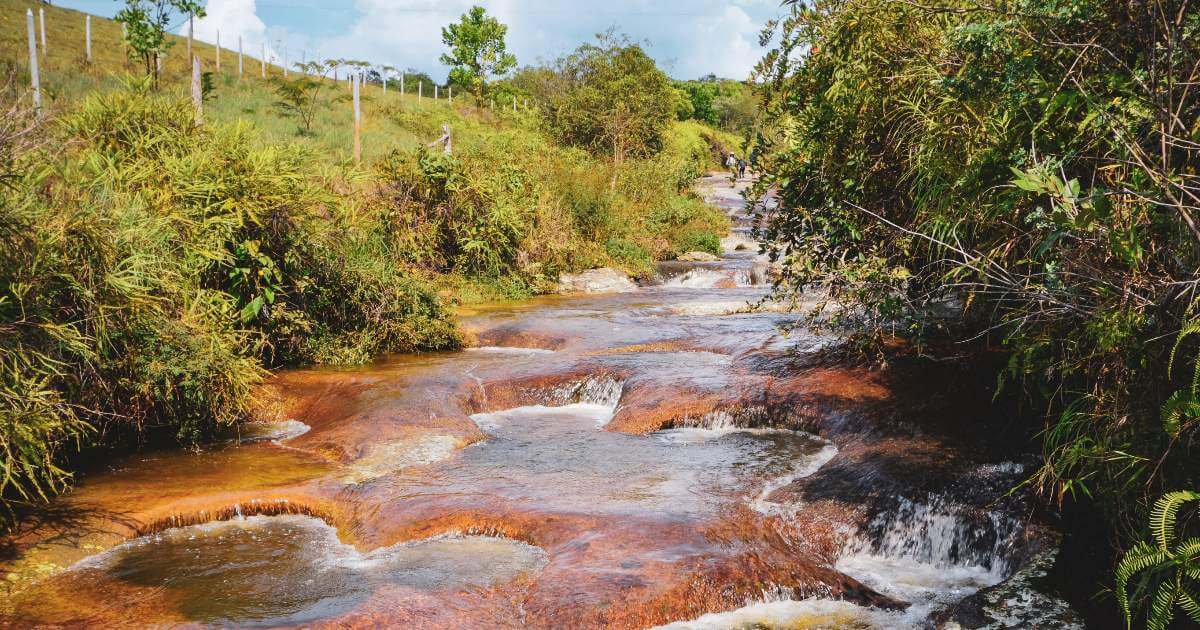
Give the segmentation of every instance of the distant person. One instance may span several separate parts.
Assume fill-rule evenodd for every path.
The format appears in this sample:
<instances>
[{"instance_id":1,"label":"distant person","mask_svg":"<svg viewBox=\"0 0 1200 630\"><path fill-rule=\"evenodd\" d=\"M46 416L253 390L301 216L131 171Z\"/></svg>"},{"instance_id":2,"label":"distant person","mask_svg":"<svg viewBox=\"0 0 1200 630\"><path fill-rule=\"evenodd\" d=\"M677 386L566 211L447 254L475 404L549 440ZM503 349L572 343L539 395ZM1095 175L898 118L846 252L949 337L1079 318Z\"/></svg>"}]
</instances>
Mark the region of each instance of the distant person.
<instances>
[{"instance_id":1,"label":"distant person","mask_svg":"<svg viewBox=\"0 0 1200 630\"><path fill-rule=\"evenodd\" d=\"M747 163L745 159L740 159L737 161L738 169L738 178L745 178Z\"/></svg>"},{"instance_id":2,"label":"distant person","mask_svg":"<svg viewBox=\"0 0 1200 630\"><path fill-rule=\"evenodd\" d=\"M731 186L735 186L738 174L738 159L735 154L731 153L726 163L727 168L731 171L732 177Z\"/></svg>"}]
</instances>

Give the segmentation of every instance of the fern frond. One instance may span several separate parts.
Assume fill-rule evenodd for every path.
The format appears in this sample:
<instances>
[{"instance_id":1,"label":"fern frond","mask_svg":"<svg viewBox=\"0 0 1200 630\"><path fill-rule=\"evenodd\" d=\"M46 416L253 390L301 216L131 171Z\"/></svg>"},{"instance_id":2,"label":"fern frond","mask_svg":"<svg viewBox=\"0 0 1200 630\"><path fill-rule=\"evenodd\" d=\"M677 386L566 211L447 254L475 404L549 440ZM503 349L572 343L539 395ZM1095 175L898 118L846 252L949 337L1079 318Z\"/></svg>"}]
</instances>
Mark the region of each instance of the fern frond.
<instances>
[{"instance_id":1,"label":"fern frond","mask_svg":"<svg viewBox=\"0 0 1200 630\"><path fill-rule=\"evenodd\" d=\"M1158 542L1159 549L1167 552L1173 544L1175 524L1178 511L1185 503L1200 500L1200 493L1185 490L1167 493L1155 503L1150 515L1150 525L1152 533Z\"/></svg>"},{"instance_id":2,"label":"fern frond","mask_svg":"<svg viewBox=\"0 0 1200 630\"><path fill-rule=\"evenodd\" d=\"M1200 602L1194 593L1190 592L1186 587L1181 587L1177 595L1177 601L1179 605L1188 615L1194 622L1200 624Z\"/></svg>"},{"instance_id":3,"label":"fern frond","mask_svg":"<svg viewBox=\"0 0 1200 630\"><path fill-rule=\"evenodd\" d=\"M1164 431L1172 438L1177 438L1183 430L1185 422L1200 417L1200 401L1196 397L1195 391L1178 390L1169 397L1162 406L1161 417Z\"/></svg>"},{"instance_id":4,"label":"fern frond","mask_svg":"<svg viewBox=\"0 0 1200 630\"><path fill-rule=\"evenodd\" d=\"M1177 587L1173 581L1168 581L1161 584L1153 600L1149 617L1147 621L1147 630L1166 630L1174 617L1173 606L1177 598Z\"/></svg>"},{"instance_id":5,"label":"fern frond","mask_svg":"<svg viewBox=\"0 0 1200 630\"><path fill-rule=\"evenodd\" d=\"M1125 617L1127 628L1132 626L1132 622L1127 589L1129 580L1138 573L1150 567L1155 566L1167 561L1169 557L1167 553L1156 549L1144 541L1140 541L1124 555L1115 572L1115 590L1118 603Z\"/></svg>"},{"instance_id":6,"label":"fern frond","mask_svg":"<svg viewBox=\"0 0 1200 630\"><path fill-rule=\"evenodd\" d=\"M1193 537L1184 540L1178 543L1172 551L1171 554L1176 560L1187 568L1200 569L1200 538ZM1193 568L1193 563L1196 563Z\"/></svg>"},{"instance_id":7,"label":"fern frond","mask_svg":"<svg viewBox=\"0 0 1200 630\"><path fill-rule=\"evenodd\" d=\"M1170 378L1172 373L1178 350L1181 345L1186 338L1194 334L1200 334L1200 318L1190 320L1184 324L1177 336L1169 356L1167 377ZM1197 377L1194 372L1193 379L1193 392L1196 388Z\"/></svg>"}]
</instances>

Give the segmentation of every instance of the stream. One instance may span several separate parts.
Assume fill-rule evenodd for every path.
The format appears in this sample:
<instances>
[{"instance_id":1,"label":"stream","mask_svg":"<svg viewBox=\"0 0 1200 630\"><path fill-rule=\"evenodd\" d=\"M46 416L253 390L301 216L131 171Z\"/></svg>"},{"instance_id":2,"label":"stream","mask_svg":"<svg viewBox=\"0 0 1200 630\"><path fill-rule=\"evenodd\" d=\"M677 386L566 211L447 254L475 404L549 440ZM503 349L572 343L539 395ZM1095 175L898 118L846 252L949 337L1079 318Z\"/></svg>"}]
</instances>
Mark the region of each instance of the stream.
<instances>
[{"instance_id":1,"label":"stream","mask_svg":"<svg viewBox=\"0 0 1200 630\"><path fill-rule=\"evenodd\" d=\"M724 176L700 179L696 189L731 215L734 227L719 262L663 263L656 278L628 292L553 296L463 309L462 320L473 346L460 352L390 357L363 368L298 370L277 374L263 388L258 422L201 451L160 451L129 456L89 476L12 536L2 568L9 586L0 617L2 626L291 626L725 628L954 628L967 600L975 617L994 607L989 627L1024 627L1053 613L1053 628L1075 625L1070 610L1033 589L998 591L1053 558L1056 534L1007 491L1026 477L1030 461L989 434L983 395L955 372L892 374L811 360L838 339L800 329L782 332L797 316L770 299L769 266L758 256L744 202Z\"/></svg>"}]
</instances>

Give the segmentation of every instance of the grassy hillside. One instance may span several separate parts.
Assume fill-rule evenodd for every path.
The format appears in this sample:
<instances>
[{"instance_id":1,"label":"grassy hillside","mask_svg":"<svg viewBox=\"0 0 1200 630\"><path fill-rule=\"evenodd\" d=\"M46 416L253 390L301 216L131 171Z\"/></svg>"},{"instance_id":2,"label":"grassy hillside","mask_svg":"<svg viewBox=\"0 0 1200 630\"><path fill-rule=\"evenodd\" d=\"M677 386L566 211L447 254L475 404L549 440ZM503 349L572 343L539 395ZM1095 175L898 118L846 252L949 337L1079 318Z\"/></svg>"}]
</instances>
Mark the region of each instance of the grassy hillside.
<instances>
[{"instance_id":1,"label":"grassy hillside","mask_svg":"<svg viewBox=\"0 0 1200 630\"><path fill-rule=\"evenodd\" d=\"M253 61L239 80L235 54L227 50L206 106L204 125L196 125L185 91L184 45L180 40L167 59L159 89L151 90L121 54L119 24L93 18L93 64L84 61L82 13L46 6L49 51L41 68L47 104L40 119L30 109L23 3L0 0L0 60L12 80L0 99L0 298L0 467L0 505L10 508L45 499L68 483L76 454L163 433L192 444L243 418L265 368L316 363L359 363L383 353L452 348L461 343L449 307L454 301L517 297L550 289L562 272L609 264L645 274L653 261L694 249L714 250L727 220L689 191L690 183L708 164L721 135L694 121L674 124L664 135L664 150L650 159L625 161L619 168L582 150L556 145L544 132L537 111L491 111L457 98L454 105L365 87L363 162L351 161L351 110L344 83L327 82L313 129L306 135L274 106L277 68L263 81ZM454 131L454 155L424 149L445 123ZM215 70L213 47L196 45L209 71Z\"/></svg>"}]
</instances>

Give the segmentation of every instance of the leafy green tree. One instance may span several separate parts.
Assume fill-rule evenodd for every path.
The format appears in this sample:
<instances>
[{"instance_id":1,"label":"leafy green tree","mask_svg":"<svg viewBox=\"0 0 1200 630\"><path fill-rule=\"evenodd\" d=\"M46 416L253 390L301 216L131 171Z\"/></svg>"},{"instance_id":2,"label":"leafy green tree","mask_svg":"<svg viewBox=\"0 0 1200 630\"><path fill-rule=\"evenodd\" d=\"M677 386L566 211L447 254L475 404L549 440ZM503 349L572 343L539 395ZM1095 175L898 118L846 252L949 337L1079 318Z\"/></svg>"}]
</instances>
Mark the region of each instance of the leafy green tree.
<instances>
[{"instance_id":1,"label":"leafy green tree","mask_svg":"<svg viewBox=\"0 0 1200 630\"><path fill-rule=\"evenodd\" d=\"M559 61L559 72L563 77L564 90L553 96L547 106L548 124L561 141L610 156L614 167L611 185L615 188L616 174L626 158L650 156L661 150L663 133L676 114L676 95L670 80L640 46L610 33L600 36L597 44L585 44L571 55Z\"/></svg>"},{"instance_id":2,"label":"leafy green tree","mask_svg":"<svg viewBox=\"0 0 1200 630\"><path fill-rule=\"evenodd\" d=\"M451 24L441 30L443 43L450 48L450 53L441 55L441 61L451 67L450 83L467 87L481 97L491 77L507 73L516 66L516 57L506 51L505 37L508 27L493 17L488 16L482 7L475 6L460 18L460 22Z\"/></svg>"},{"instance_id":3,"label":"leafy green tree","mask_svg":"<svg viewBox=\"0 0 1200 630\"><path fill-rule=\"evenodd\" d=\"M299 122L299 134L305 135L311 132L311 127L320 104L321 90L329 84L325 77L326 66L314 61L305 63L298 63L294 65L301 72L298 77L287 79L278 76L273 79L278 100L273 104L283 116L296 118Z\"/></svg>"},{"instance_id":4,"label":"leafy green tree","mask_svg":"<svg viewBox=\"0 0 1200 630\"><path fill-rule=\"evenodd\" d=\"M158 69L157 58L165 53L173 43L166 36L167 27L177 14L202 17L206 15L203 4L196 0L126 0L125 7L114 16L114 20L125 25L125 34L128 52L142 61L147 75L152 76L156 87L158 83Z\"/></svg>"}]
</instances>

